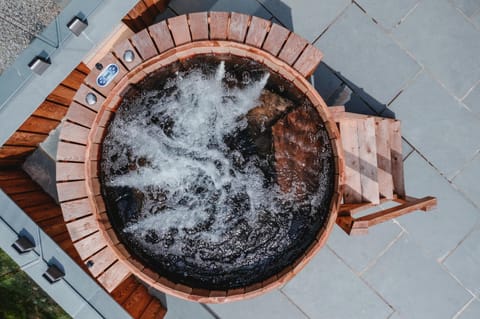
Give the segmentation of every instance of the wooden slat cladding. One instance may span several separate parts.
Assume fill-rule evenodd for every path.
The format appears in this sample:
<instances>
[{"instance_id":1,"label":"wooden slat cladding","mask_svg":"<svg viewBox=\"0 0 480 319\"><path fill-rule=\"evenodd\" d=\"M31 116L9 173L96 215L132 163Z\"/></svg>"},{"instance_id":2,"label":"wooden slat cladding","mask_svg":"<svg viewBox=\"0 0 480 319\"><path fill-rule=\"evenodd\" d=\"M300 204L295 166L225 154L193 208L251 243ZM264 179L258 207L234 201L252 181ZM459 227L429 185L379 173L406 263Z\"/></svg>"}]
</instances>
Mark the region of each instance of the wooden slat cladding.
<instances>
[{"instance_id":1,"label":"wooden slat cladding","mask_svg":"<svg viewBox=\"0 0 480 319\"><path fill-rule=\"evenodd\" d=\"M0 168L4 168L20 166L26 158L35 150L37 146L47 138L50 132L56 128L67 113L69 105L72 101L76 91L81 85L87 75L90 71L85 64L81 63L48 95L47 98L20 127L0 148Z\"/></svg>"},{"instance_id":2,"label":"wooden slat cladding","mask_svg":"<svg viewBox=\"0 0 480 319\"><path fill-rule=\"evenodd\" d=\"M167 8L169 0L140 0L127 14L122 20L132 31L137 32L153 24L155 20L156 16L164 12Z\"/></svg>"}]
</instances>

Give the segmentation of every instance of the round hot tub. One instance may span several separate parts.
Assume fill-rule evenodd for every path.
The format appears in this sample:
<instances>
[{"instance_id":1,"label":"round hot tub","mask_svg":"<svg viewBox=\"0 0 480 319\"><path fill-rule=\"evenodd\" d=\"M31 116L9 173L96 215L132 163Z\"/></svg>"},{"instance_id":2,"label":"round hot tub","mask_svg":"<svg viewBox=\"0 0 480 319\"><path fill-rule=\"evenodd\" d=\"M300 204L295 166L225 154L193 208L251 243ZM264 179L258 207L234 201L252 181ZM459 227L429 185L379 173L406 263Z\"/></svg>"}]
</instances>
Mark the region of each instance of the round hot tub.
<instances>
[{"instance_id":1,"label":"round hot tub","mask_svg":"<svg viewBox=\"0 0 480 319\"><path fill-rule=\"evenodd\" d=\"M97 72L92 92L83 95L88 105L98 104L97 116L90 130L86 148L86 189L99 229L109 248L128 269L147 284L159 290L182 298L203 302L225 302L253 296L279 286L295 275L324 244L335 221L340 198L339 149L336 127L328 118L325 104L307 80L293 67L264 50L243 43L216 40L187 43L138 62L133 67L126 64L142 55L142 49L132 50L130 41L122 47L124 55L115 57L120 63L99 63Z\"/></svg>"}]
</instances>

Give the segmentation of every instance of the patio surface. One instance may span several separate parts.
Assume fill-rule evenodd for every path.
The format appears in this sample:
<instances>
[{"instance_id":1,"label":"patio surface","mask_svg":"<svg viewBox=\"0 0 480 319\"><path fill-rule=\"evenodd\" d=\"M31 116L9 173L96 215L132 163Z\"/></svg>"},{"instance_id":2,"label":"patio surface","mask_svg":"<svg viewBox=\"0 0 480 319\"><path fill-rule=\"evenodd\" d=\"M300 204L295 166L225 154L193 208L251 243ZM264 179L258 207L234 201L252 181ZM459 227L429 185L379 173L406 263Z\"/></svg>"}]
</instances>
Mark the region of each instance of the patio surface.
<instances>
[{"instance_id":1,"label":"patio surface","mask_svg":"<svg viewBox=\"0 0 480 319\"><path fill-rule=\"evenodd\" d=\"M314 76L314 85L330 105L345 103L349 111L395 116L403 122L405 174L407 194L420 197L428 195L438 196L439 208L429 213L415 213L373 228L366 237L349 237L336 226L325 247L303 271L281 289L251 300L230 304L208 306L209 311L220 318L282 318L385 319L442 318L469 319L480 318L480 185L480 76L480 0L391 0L387 1L363 0L354 1L344 0L282 0L206 1L172 0L167 15L182 14L195 11L214 10L236 11L273 19L313 42L326 56ZM187 313L170 303L168 317L198 318L199 313ZM204 311L206 319L211 314Z\"/></svg>"},{"instance_id":2,"label":"patio surface","mask_svg":"<svg viewBox=\"0 0 480 319\"><path fill-rule=\"evenodd\" d=\"M324 58L313 78L314 85L329 105L345 104L347 110L360 113L394 116L403 123L405 174L407 194L418 197L432 195L438 198L438 209L428 213L417 212L371 229L370 234L360 237L348 237L336 226L323 250L293 279L280 289L257 298L236 303L203 306L167 296L168 318L242 318L397 319L431 318L480 319L480 187L478 182L480 178L480 0L298 0L244 0L240 1L216 0L172 0L164 17L196 11L217 10L241 12L274 20L308 39L324 53Z\"/></svg>"}]
</instances>

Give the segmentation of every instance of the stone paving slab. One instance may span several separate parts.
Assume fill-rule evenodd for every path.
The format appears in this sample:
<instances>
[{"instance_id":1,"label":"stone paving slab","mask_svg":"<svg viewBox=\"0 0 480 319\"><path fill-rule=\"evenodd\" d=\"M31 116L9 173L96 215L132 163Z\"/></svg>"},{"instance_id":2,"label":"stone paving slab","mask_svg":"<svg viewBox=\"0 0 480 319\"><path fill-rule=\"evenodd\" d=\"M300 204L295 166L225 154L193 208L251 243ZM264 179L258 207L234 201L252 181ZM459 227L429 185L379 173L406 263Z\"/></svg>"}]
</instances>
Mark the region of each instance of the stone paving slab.
<instances>
[{"instance_id":1,"label":"stone paving slab","mask_svg":"<svg viewBox=\"0 0 480 319\"><path fill-rule=\"evenodd\" d=\"M480 191L480 187L478 182L480 179L480 155L477 155L455 178L453 181L454 184L462 190L466 195L471 200L480 208L480 196L479 198Z\"/></svg>"},{"instance_id":2,"label":"stone paving slab","mask_svg":"<svg viewBox=\"0 0 480 319\"><path fill-rule=\"evenodd\" d=\"M473 297L463 288L431 258L425 256L420 248L416 246L408 236L403 236L372 268L367 271L364 277L366 281L382 295L403 317L411 319L423 319L427 318L444 319L451 319L458 311L464 305Z\"/></svg>"},{"instance_id":3,"label":"stone paving slab","mask_svg":"<svg viewBox=\"0 0 480 319\"><path fill-rule=\"evenodd\" d=\"M455 276L461 283L478 297L480 294L480 227L477 227L455 250L445 261L444 264Z\"/></svg>"},{"instance_id":4,"label":"stone paving slab","mask_svg":"<svg viewBox=\"0 0 480 319\"><path fill-rule=\"evenodd\" d=\"M388 30L390 30L397 26L401 21L415 6L420 0L386 0L382 1L374 0L358 0L357 3L366 11L368 15L374 19L383 27Z\"/></svg>"},{"instance_id":5,"label":"stone paving slab","mask_svg":"<svg viewBox=\"0 0 480 319\"><path fill-rule=\"evenodd\" d=\"M373 260L377 257L398 237L402 230L398 225L392 222L388 222L371 228L367 235L349 236L341 229L339 227L335 227L328 241L328 246L345 262L357 273L364 272Z\"/></svg>"},{"instance_id":6,"label":"stone paving slab","mask_svg":"<svg viewBox=\"0 0 480 319\"><path fill-rule=\"evenodd\" d=\"M199 1L181 0L172 0L168 6L179 15L191 12L206 11L231 11L253 15L268 19L272 18L272 15L261 5L257 1L253 0L232 1L226 0L203 0Z\"/></svg>"},{"instance_id":7,"label":"stone paving slab","mask_svg":"<svg viewBox=\"0 0 480 319\"><path fill-rule=\"evenodd\" d=\"M259 0L284 26L305 38L311 42L315 40L341 13L351 1L345 0L324 0L320 1L300 0Z\"/></svg>"},{"instance_id":8,"label":"stone paving slab","mask_svg":"<svg viewBox=\"0 0 480 319\"><path fill-rule=\"evenodd\" d=\"M409 214L398 219L398 222L406 229L409 234L410 239L415 241L417 245L423 248L426 253L437 260L442 259L448 255L473 228L475 224L479 221L480 214L479 210L475 207L448 182L432 167L421 157L415 151L406 160L404 166L405 171L406 191L409 196L422 197L428 195L436 196L438 200L438 207L430 212L425 213L421 211Z\"/></svg>"},{"instance_id":9,"label":"stone paving slab","mask_svg":"<svg viewBox=\"0 0 480 319\"><path fill-rule=\"evenodd\" d=\"M480 140L475 136L480 136L480 120L474 116L453 97L449 95L438 82L433 79L426 72L422 72L408 88L390 105L390 109L395 113L397 119L402 120L402 135L423 155L438 169L446 176L451 178L461 170L467 162L471 160L480 147Z\"/></svg>"},{"instance_id":10,"label":"stone paving slab","mask_svg":"<svg viewBox=\"0 0 480 319\"><path fill-rule=\"evenodd\" d=\"M452 3L459 9L468 17L470 17L474 14L480 10L480 1L476 0L451 0Z\"/></svg>"},{"instance_id":11,"label":"stone paving slab","mask_svg":"<svg viewBox=\"0 0 480 319\"><path fill-rule=\"evenodd\" d=\"M360 319L364 318L366 319L387 318L393 310L360 279L328 248L323 248L301 272L282 288L282 291L311 318Z\"/></svg>"},{"instance_id":12,"label":"stone paving slab","mask_svg":"<svg viewBox=\"0 0 480 319\"><path fill-rule=\"evenodd\" d=\"M351 5L348 9L327 31L314 45L324 52L323 61L343 78L347 80L356 93L366 100L370 104L386 104L397 95L400 90L420 71L420 66L404 51L383 31L356 5Z\"/></svg>"},{"instance_id":13,"label":"stone paving slab","mask_svg":"<svg viewBox=\"0 0 480 319\"><path fill-rule=\"evenodd\" d=\"M452 92L459 98L463 97L480 79L480 32L459 12L446 0L423 0L417 7L393 32L394 37L427 68Z\"/></svg>"},{"instance_id":14,"label":"stone paving slab","mask_svg":"<svg viewBox=\"0 0 480 319\"><path fill-rule=\"evenodd\" d=\"M480 118L480 82L465 98L463 101L466 106L475 114ZM479 21L480 23L480 18Z\"/></svg>"},{"instance_id":15,"label":"stone paving slab","mask_svg":"<svg viewBox=\"0 0 480 319\"><path fill-rule=\"evenodd\" d=\"M252 299L226 304L210 305L209 308L217 315L222 318L234 319L255 318L278 318L301 319L305 319L307 318L294 304L290 302L286 296L279 291L274 291Z\"/></svg>"},{"instance_id":16,"label":"stone paving slab","mask_svg":"<svg viewBox=\"0 0 480 319\"><path fill-rule=\"evenodd\" d=\"M475 300L461 313L457 319L476 319L480 318L480 300L476 299L478 300Z\"/></svg>"}]
</instances>

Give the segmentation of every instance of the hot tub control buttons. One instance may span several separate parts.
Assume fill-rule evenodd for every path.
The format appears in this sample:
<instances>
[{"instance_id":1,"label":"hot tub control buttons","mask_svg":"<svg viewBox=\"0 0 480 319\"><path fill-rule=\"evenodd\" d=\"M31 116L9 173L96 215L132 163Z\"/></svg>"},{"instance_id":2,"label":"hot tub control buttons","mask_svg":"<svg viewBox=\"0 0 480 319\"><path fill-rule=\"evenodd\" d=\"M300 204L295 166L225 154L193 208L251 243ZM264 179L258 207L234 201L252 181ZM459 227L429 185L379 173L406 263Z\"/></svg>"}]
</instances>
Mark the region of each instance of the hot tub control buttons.
<instances>
[{"instance_id":1,"label":"hot tub control buttons","mask_svg":"<svg viewBox=\"0 0 480 319\"><path fill-rule=\"evenodd\" d=\"M117 64L109 64L99 75L96 80L97 85L101 87L104 87L108 85L116 76L119 72L119 68Z\"/></svg>"}]
</instances>

